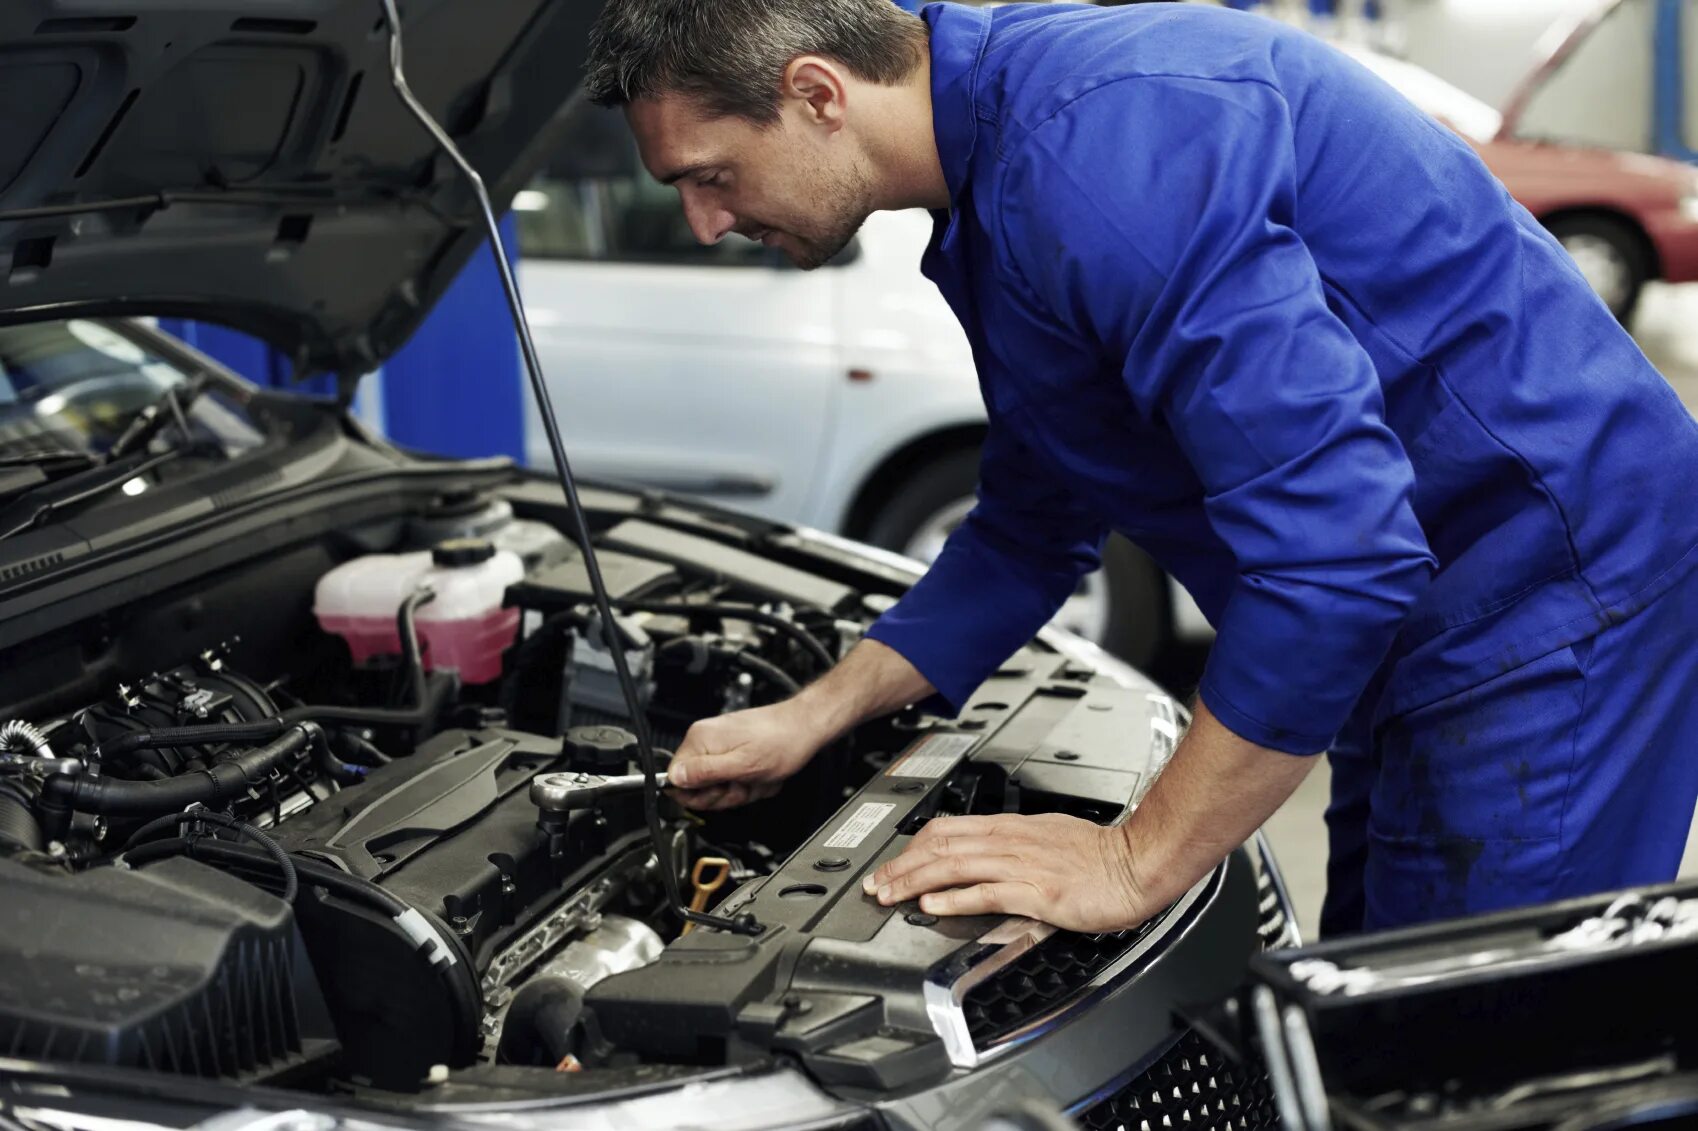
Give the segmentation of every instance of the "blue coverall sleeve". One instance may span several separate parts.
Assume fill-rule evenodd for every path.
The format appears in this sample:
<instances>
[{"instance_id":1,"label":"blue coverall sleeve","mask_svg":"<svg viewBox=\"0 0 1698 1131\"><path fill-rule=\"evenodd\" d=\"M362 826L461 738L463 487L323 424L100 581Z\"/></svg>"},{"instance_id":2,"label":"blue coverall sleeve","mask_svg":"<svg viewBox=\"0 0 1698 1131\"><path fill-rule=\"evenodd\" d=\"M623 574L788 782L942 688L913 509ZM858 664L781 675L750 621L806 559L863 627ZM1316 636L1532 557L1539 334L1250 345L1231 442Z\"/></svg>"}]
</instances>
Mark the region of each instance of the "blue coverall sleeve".
<instances>
[{"instance_id":1,"label":"blue coverall sleeve","mask_svg":"<svg viewBox=\"0 0 1698 1131\"><path fill-rule=\"evenodd\" d=\"M1298 190L1292 111L1277 89L1255 82L1145 75L1113 82L1075 99L1027 132L1005 169L1002 222L1011 258L1033 300L1103 351L1144 416L1168 427L1202 483L1207 519L1234 556L1238 574L1198 693L1232 732L1261 746L1310 755L1330 747L1436 566L1412 506L1415 472L1385 418L1382 391L1370 357L1328 306L1319 270L1295 227ZM1350 192L1348 159L1340 159L1340 182L1310 186L1310 192Z\"/></svg>"},{"instance_id":2,"label":"blue coverall sleeve","mask_svg":"<svg viewBox=\"0 0 1698 1131\"><path fill-rule=\"evenodd\" d=\"M953 710L958 711L978 685L1047 623L1074 591L1081 576L1098 566L1106 529L1066 488L1050 477L1017 440L993 425L983 447L978 504L948 540L926 575L870 629L868 635L894 649L915 666Z\"/></svg>"}]
</instances>

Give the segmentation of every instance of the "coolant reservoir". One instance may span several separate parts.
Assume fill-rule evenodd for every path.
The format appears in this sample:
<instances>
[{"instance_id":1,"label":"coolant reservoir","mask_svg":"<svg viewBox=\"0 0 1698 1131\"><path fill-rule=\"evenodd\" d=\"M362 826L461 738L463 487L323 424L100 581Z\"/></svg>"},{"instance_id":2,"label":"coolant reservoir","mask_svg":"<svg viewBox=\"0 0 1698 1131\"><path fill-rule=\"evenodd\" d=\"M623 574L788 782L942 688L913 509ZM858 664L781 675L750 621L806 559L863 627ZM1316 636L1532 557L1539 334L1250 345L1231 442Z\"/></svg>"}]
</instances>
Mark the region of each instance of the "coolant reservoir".
<instances>
[{"instance_id":1,"label":"coolant reservoir","mask_svg":"<svg viewBox=\"0 0 1698 1131\"><path fill-rule=\"evenodd\" d=\"M457 539L441 543L431 551L402 554L373 554L354 559L325 574L316 585L314 612L322 629L346 639L356 665L378 656L399 655L402 650L396 618L403 600L423 585L433 589L436 599L418 609L415 618L426 670L456 672L464 684L484 684L500 677L502 653L515 642L520 610L501 607L506 590L525 576L520 556L482 539Z\"/></svg>"}]
</instances>

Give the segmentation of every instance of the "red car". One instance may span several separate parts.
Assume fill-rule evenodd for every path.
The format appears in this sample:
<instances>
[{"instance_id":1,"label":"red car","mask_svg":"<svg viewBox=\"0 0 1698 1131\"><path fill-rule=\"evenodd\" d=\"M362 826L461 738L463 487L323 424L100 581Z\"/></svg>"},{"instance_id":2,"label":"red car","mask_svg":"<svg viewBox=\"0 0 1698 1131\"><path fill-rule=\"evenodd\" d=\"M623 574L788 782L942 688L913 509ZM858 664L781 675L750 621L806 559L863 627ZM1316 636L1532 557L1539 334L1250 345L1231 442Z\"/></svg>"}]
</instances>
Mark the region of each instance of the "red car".
<instances>
[{"instance_id":1,"label":"red car","mask_svg":"<svg viewBox=\"0 0 1698 1131\"><path fill-rule=\"evenodd\" d=\"M1669 159L1617 150L1519 136L1520 113L1502 114L1418 66L1357 47L1345 47L1346 51L1420 107L1466 138L1516 198L1564 244L1600 297L1625 321L1632 314L1644 283L1656 279L1677 283L1698 281L1698 169Z\"/></svg>"}]
</instances>

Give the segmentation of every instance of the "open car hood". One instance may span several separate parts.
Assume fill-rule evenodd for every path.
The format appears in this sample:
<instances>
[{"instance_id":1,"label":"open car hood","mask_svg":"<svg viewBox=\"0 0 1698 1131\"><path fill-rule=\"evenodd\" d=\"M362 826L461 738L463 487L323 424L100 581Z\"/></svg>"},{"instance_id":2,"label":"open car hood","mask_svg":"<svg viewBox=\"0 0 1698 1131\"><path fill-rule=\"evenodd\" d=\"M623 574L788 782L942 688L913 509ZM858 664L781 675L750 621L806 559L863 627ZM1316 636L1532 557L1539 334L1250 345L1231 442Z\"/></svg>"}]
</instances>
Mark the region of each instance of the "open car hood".
<instances>
[{"instance_id":1,"label":"open car hood","mask_svg":"<svg viewBox=\"0 0 1698 1131\"><path fill-rule=\"evenodd\" d=\"M389 82L389 39L380 0L13 0L0 6L0 311L3 320L90 314L153 314L200 318L254 333L280 347L305 371L365 373L399 348L484 238L472 189L405 108ZM411 87L483 175L497 209L502 211L548 153L556 123L576 88L597 0L400 0L405 62ZM118 208L17 216L17 210L42 210L128 200Z\"/></svg>"}]
</instances>

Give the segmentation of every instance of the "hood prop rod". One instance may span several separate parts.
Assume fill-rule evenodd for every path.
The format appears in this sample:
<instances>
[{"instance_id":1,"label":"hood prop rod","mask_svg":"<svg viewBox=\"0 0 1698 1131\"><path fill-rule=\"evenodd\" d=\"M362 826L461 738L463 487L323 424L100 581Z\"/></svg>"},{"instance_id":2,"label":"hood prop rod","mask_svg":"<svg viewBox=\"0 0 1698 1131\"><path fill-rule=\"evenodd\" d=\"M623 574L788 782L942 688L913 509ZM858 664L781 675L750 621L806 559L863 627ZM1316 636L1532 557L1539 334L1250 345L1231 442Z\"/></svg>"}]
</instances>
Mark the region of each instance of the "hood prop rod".
<instances>
[{"instance_id":1,"label":"hood prop rod","mask_svg":"<svg viewBox=\"0 0 1698 1131\"><path fill-rule=\"evenodd\" d=\"M517 284L483 178L414 95L407 81L403 62L402 31L396 0L382 0L389 32L390 78L396 94L473 187L517 334L527 372L575 527L609 651L637 740L638 756L644 782L644 811L671 910L687 923L751 936L761 934L764 928L747 912L733 919L689 909L682 900L675 860L659 817L658 765L648 721L632 679L594 547L591 531L583 509Z\"/></svg>"}]
</instances>

